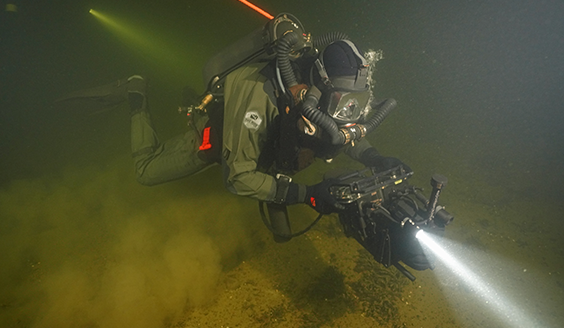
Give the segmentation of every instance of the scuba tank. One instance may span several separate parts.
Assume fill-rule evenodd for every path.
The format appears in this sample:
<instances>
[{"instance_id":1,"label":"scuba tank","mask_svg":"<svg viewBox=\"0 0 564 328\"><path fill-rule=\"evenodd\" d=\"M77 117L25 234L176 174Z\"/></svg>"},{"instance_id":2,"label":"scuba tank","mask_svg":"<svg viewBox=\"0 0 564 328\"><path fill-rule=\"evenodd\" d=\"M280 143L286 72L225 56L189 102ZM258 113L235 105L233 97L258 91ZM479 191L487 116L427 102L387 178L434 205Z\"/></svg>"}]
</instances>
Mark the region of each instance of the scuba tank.
<instances>
[{"instance_id":1,"label":"scuba tank","mask_svg":"<svg viewBox=\"0 0 564 328\"><path fill-rule=\"evenodd\" d=\"M213 91L213 87L227 75L236 69L253 62L266 61L276 58L276 45L284 35L290 32L294 32L300 37L292 50L295 59L312 48L311 38L310 35L305 33L304 28L300 21L294 16L288 13L283 13L268 22L262 27L252 32L243 38L227 47L212 57L205 65L203 71L203 75L204 83L207 87L208 91Z\"/></svg>"},{"instance_id":2,"label":"scuba tank","mask_svg":"<svg viewBox=\"0 0 564 328\"><path fill-rule=\"evenodd\" d=\"M283 92L288 88L297 83L290 65L290 60L294 60L309 52L317 53L317 47L322 47L336 40L349 39L346 34L337 32L331 33L312 39L310 33L306 33L302 24L294 15L287 13L281 13L267 23L221 51L208 60L203 69L203 81L206 86L206 91L200 98L200 104L196 106L180 107L178 112L190 114L195 111L206 112L206 106L214 100L219 102L223 96L223 83L227 75L237 69L251 63L277 59L277 82Z\"/></svg>"},{"instance_id":3,"label":"scuba tank","mask_svg":"<svg viewBox=\"0 0 564 328\"><path fill-rule=\"evenodd\" d=\"M290 34L295 35L295 39L287 53L283 54L289 59L295 59L312 49L311 35L306 33L300 21L294 16L288 13L281 13L261 27L221 51L208 60L203 69L203 81L206 86L206 91L202 98L201 102L197 107L187 108L183 110L189 113L193 110L205 111L206 106L213 100L219 100L223 94L223 83L227 75L237 69L248 64L263 61L270 61L278 56L277 48L286 35Z\"/></svg>"}]
</instances>

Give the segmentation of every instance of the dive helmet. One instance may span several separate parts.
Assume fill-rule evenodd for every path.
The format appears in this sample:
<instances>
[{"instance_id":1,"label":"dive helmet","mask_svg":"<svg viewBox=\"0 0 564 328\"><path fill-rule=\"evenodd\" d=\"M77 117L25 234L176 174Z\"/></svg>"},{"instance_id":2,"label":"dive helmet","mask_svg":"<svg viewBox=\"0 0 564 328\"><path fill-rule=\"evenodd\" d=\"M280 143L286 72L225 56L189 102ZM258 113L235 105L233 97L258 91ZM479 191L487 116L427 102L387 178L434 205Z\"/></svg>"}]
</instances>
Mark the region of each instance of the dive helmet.
<instances>
[{"instance_id":1,"label":"dive helmet","mask_svg":"<svg viewBox=\"0 0 564 328\"><path fill-rule=\"evenodd\" d=\"M371 97L370 88L368 82L369 65L354 43L348 40L339 40L330 44L321 52L315 66L319 75L317 84L323 94L320 100L320 104L323 110L339 125L345 125L359 122L364 114Z\"/></svg>"},{"instance_id":2,"label":"dive helmet","mask_svg":"<svg viewBox=\"0 0 564 328\"><path fill-rule=\"evenodd\" d=\"M305 96L302 108L303 115L311 122L321 127L329 136L333 145L342 145L359 140L375 129L396 106L395 100L391 99L375 103L372 98L369 82L369 65L355 44L348 40L335 40L327 46L320 54L310 71L310 78L311 86ZM370 118L365 117L372 109L376 109Z\"/></svg>"}]
</instances>

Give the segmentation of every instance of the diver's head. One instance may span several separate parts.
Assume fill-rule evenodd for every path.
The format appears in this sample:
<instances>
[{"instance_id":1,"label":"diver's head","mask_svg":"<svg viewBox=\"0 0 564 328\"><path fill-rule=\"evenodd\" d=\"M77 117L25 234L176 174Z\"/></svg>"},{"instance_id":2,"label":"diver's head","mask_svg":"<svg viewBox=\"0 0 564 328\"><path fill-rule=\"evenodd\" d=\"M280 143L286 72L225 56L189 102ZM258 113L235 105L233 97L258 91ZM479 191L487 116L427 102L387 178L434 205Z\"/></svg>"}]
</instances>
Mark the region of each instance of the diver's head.
<instances>
[{"instance_id":1,"label":"diver's head","mask_svg":"<svg viewBox=\"0 0 564 328\"><path fill-rule=\"evenodd\" d=\"M322 96L319 103L321 111L326 112L338 125L345 125L359 122L365 116L365 110L371 97L370 88L368 82L369 65L355 44L348 40L338 40L328 45L320 54L315 66L312 69L312 83L316 85L322 92Z\"/></svg>"}]
</instances>

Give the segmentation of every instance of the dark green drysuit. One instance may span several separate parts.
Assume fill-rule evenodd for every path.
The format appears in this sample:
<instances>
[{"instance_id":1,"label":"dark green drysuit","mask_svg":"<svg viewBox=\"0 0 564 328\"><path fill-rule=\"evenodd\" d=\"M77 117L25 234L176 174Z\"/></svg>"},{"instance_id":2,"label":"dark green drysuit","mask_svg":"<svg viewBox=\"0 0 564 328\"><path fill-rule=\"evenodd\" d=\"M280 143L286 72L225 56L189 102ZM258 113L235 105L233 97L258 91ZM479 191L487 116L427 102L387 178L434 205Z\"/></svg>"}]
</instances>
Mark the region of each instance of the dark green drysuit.
<instances>
[{"instance_id":1,"label":"dark green drysuit","mask_svg":"<svg viewBox=\"0 0 564 328\"><path fill-rule=\"evenodd\" d=\"M270 129L280 129L275 119L279 114L274 93L275 88L272 81L260 73L267 63L256 63L238 69L227 76L224 87L224 103L222 161L224 180L227 189L232 193L268 202L274 200L276 189L276 181L274 176L261 171L258 166L259 158L267 145L267 141ZM201 134L206 122L204 118L196 120L195 129L191 127L187 133L160 144L146 111L132 116L132 148L138 180L142 184L152 185L195 174L214 163L200 159L198 149L202 141ZM362 152L372 146L364 139L352 146L350 144L343 147L343 151L354 159L359 159Z\"/></svg>"}]
</instances>

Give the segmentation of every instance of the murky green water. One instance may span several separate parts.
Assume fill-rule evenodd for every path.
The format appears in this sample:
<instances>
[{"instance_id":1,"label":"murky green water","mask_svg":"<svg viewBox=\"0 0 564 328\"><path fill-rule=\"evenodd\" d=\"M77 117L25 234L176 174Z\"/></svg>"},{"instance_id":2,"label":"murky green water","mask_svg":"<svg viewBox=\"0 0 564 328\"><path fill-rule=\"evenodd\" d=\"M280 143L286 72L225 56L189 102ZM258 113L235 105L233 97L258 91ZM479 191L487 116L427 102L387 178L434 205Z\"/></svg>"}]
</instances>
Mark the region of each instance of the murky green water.
<instances>
[{"instance_id":1,"label":"murky green water","mask_svg":"<svg viewBox=\"0 0 564 328\"><path fill-rule=\"evenodd\" d=\"M210 55L266 21L236 1L222 0L213 5L202 1L177 2L87 3L60 0L47 4L17 3L18 12L1 13L3 53L0 106L1 154L0 197L0 325L7 327L198 327L501 327L523 327L517 322L495 315L493 301L481 298L439 262L435 271L416 272L415 284L371 261L353 240L345 239L334 217L328 218L306 236L284 245L274 244L259 219L255 202L230 195L223 187L218 167L192 178L150 188L136 184L130 162L128 114L126 107L91 115L101 108L60 108L51 101L69 91L101 84L139 72L150 78L150 104L154 122L163 140L183 132L186 122L176 112L183 85L202 90L200 69ZM365 49L382 49L385 55L376 68L376 94L381 98L394 97L399 107L369 139L384 154L401 158L416 171L411 183L427 188L431 174L440 172L450 178L441 201L457 217L445 234L459 260L492 284L500 298L542 327L560 327L564 322L564 273L562 184L564 135L562 131L564 94L564 27L561 20L564 8L559 2L483 1L380 4L372 1L289 2L255 1L272 13L287 11L296 14L311 32L345 31ZM352 164L342 158L330 166L320 162L298 178L311 182L320 179L324 171ZM107 27L87 12L91 6L111 16L125 29ZM291 214L297 227L316 217L307 207L296 207Z\"/></svg>"}]
</instances>

